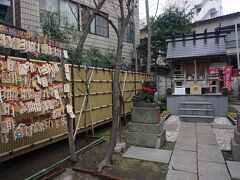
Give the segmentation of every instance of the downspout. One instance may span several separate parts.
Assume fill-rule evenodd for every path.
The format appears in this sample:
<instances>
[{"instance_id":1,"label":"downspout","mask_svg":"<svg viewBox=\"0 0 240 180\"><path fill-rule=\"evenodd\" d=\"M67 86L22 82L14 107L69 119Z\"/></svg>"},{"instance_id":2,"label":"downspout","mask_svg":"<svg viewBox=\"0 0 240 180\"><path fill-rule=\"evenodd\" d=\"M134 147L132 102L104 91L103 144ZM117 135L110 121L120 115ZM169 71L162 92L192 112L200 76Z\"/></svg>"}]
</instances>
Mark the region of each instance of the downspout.
<instances>
[{"instance_id":1,"label":"downspout","mask_svg":"<svg viewBox=\"0 0 240 180\"><path fill-rule=\"evenodd\" d=\"M237 59L238 69L240 69L240 65L239 56L239 49L238 36L238 32L237 23L237 19L235 19L235 27L236 41L236 47Z\"/></svg>"},{"instance_id":2,"label":"downspout","mask_svg":"<svg viewBox=\"0 0 240 180\"><path fill-rule=\"evenodd\" d=\"M16 15L15 10L15 0L12 0L12 8L13 22L13 26L16 26L16 18L15 13Z\"/></svg>"}]
</instances>

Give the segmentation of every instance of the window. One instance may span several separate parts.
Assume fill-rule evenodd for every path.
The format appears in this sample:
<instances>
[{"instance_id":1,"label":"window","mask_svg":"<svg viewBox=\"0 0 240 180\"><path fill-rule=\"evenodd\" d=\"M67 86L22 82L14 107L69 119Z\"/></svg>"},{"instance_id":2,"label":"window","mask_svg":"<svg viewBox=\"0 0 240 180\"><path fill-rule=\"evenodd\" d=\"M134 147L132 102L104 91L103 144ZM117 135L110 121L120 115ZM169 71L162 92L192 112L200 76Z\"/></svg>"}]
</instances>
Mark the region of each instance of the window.
<instances>
[{"instance_id":1,"label":"window","mask_svg":"<svg viewBox=\"0 0 240 180\"><path fill-rule=\"evenodd\" d=\"M79 27L78 26L79 15L78 11L78 7L75 3L69 2L69 4L64 0L60 0L60 14L62 18L67 19L70 24L75 26L78 30Z\"/></svg>"},{"instance_id":2,"label":"window","mask_svg":"<svg viewBox=\"0 0 240 180\"><path fill-rule=\"evenodd\" d=\"M58 0L50 0L52 1L46 0L40 0L40 21L42 22L46 21L47 13L49 12L58 13L58 8L59 10L58 6L59 8Z\"/></svg>"},{"instance_id":3,"label":"window","mask_svg":"<svg viewBox=\"0 0 240 180\"><path fill-rule=\"evenodd\" d=\"M109 37L109 25L107 20L102 17L98 15L96 15L92 22L91 26L90 27L90 33L93 34L105 37ZM90 14L92 10L91 8L85 6L81 6L81 13L82 27L84 30L87 22L88 22ZM108 17L108 15L104 13L101 12L102 15L106 17Z\"/></svg>"},{"instance_id":4,"label":"window","mask_svg":"<svg viewBox=\"0 0 240 180\"><path fill-rule=\"evenodd\" d=\"M101 36L105 37L109 37L109 25L107 20L102 17L97 15L94 19L91 25L90 32L90 33Z\"/></svg>"},{"instance_id":5,"label":"window","mask_svg":"<svg viewBox=\"0 0 240 180\"><path fill-rule=\"evenodd\" d=\"M44 21L44 16L48 15L47 14L47 12L51 12L59 14L62 17L60 18L59 17L59 22L60 26L62 22L60 19L66 19L68 20L69 24L73 25L77 28L75 29L79 29L78 21L80 20L79 15L79 10L77 4L73 3L74 2L69 2L69 6L68 4L66 0L40 0L40 13L41 21ZM69 7L70 4L71 8ZM76 19L77 16L77 21Z\"/></svg>"},{"instance_id":6,"label":"window","mask_svg":"<svg viewBox=\"0 0 240 180\"><path fill-rule=\"evenodd\" d=\"M128 24L125 31L124 38L123 40L126 42L131 43L133 43L133 24L132 23L128 23Z\"/></svg>"},{"instance_id":7,"label":"window","mask_svg":"<svg viewBox=\"0 0 240 180\"><path fill-rule=\"evenodd\" d=\"M11 1L9 0L0 0L0 21L4 23L8 23L12 24L12 12Z\"/></svg>"},{"instance_id":8,"label":"window","mask_svg":"<svg viewBox=\"0 0 240 180\"><path fill-rule=\"evenodd\" d=\"M40 0L40 10L43 11L49 11L58 13L58 4L59 6L58 0Z\"/></svg>"}]
</instances>

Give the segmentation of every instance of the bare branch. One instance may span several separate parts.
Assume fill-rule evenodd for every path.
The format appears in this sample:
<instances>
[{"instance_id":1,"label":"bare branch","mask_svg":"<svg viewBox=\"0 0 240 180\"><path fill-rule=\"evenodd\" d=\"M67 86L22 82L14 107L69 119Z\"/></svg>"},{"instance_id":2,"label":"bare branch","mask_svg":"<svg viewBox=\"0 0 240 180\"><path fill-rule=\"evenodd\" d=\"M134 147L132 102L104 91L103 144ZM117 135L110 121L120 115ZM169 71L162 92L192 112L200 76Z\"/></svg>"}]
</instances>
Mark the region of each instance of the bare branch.
<instances>
[{"instance_id":1,"label":"bare branch","mask_svg":"<svg viewBox=\"0 0 240 180\"><path fill-rule=\"evenodd\" d=\"M96 0L93 0L95 5L95 7L97 7L97 3Z\"/></svg>"},{"instance_id":2,"label":"bare branch","mask_svg":"<svg viewBox=\"0 0 240 180\"><path fill-rule=\"evenodd\" d=\"M159 2L161 1L158 0L155 14L153 18L152 24L152 26L155 19L156 19L159 6Z\"/></svg>"},{"instance_id":3,"label":"bare branch","mask_svg":"<svg viewBox=\"0 0 240 180\"><path fill-rule=\"evenodd\" d=\"M87 23L83 31L83 33L78 43L76 51L77 51L77 53L81 56L83 49L83 45L86 39L91 26L91 24L93 20L94 19L97 12L99 12L102 7L106 1L107 0L101 0L98 4L96 8L94 9L93 10L93 11L88 18L88 19Z\"/></svg>"},{"instance_id":4,"label":"bare branch","mask_svg":"<svg viewBox=\"0 0 240 180\"><path fill-rule=\"evenodd\" d=\"M124 13L123 1L121 0L119 0L120 11L121 15L121 23L123 23L123 20L125 16Z\"/></svg>"},{"instance_id":5,"label":"bare branch","mask_svg":"<svg viewBox=\"0 0 240 180\"><path fill-rule=\"evenodd\" d=\"M125 27L124 28L126 27L129 22L129 21L132 16L135 9L135 5L136 6L134 2L134 0L128 0L128 3L129 1L132 5L132 8L130 4L127 4L128 12L128 13L124 21L124 23Z\"/></svg>"}]
</instances>

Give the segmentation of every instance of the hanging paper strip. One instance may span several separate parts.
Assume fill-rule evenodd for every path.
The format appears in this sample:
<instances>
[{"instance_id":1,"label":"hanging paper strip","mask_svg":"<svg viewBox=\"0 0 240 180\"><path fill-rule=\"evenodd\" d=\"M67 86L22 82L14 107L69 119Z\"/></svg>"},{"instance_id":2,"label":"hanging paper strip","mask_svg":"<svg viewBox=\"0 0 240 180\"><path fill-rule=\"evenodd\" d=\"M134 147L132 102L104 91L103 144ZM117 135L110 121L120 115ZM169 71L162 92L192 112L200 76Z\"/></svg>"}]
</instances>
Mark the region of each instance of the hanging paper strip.
<instances>
[{"instance_id":1,"label":"hanging paper strip","mask_svg":"<svg viewBox=\"0 0 240 180\"><path fill-rule=\"evenodd\" d=\"M224 85L227 89L228 87L228 91L231 91L231 86L232 72L232 66L224 66L223 69L224 79L223 77L224 81Z\"/></svg>"}]
</instances>

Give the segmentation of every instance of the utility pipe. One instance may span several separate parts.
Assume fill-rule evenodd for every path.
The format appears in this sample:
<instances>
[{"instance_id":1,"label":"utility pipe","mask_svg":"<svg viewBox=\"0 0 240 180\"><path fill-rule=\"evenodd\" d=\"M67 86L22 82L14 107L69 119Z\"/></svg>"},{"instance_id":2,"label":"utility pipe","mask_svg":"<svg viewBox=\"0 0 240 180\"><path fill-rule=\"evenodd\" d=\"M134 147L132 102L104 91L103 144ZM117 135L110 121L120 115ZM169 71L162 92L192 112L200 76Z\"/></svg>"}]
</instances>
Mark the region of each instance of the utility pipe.
<instances>
[{"instance_id":1,"label":"utility pipe","mask_svg":"<svg viewBox=\"0 0 240 180\"><path fill-rule=\"evenodd\" d=\"M237 59L238 69L240 69L240 65L239 56L239 49L238 36L238 32L237 23L237 19L235 19L235 27L236 41L236 47Z\"/></svg>"}]
</instances>

